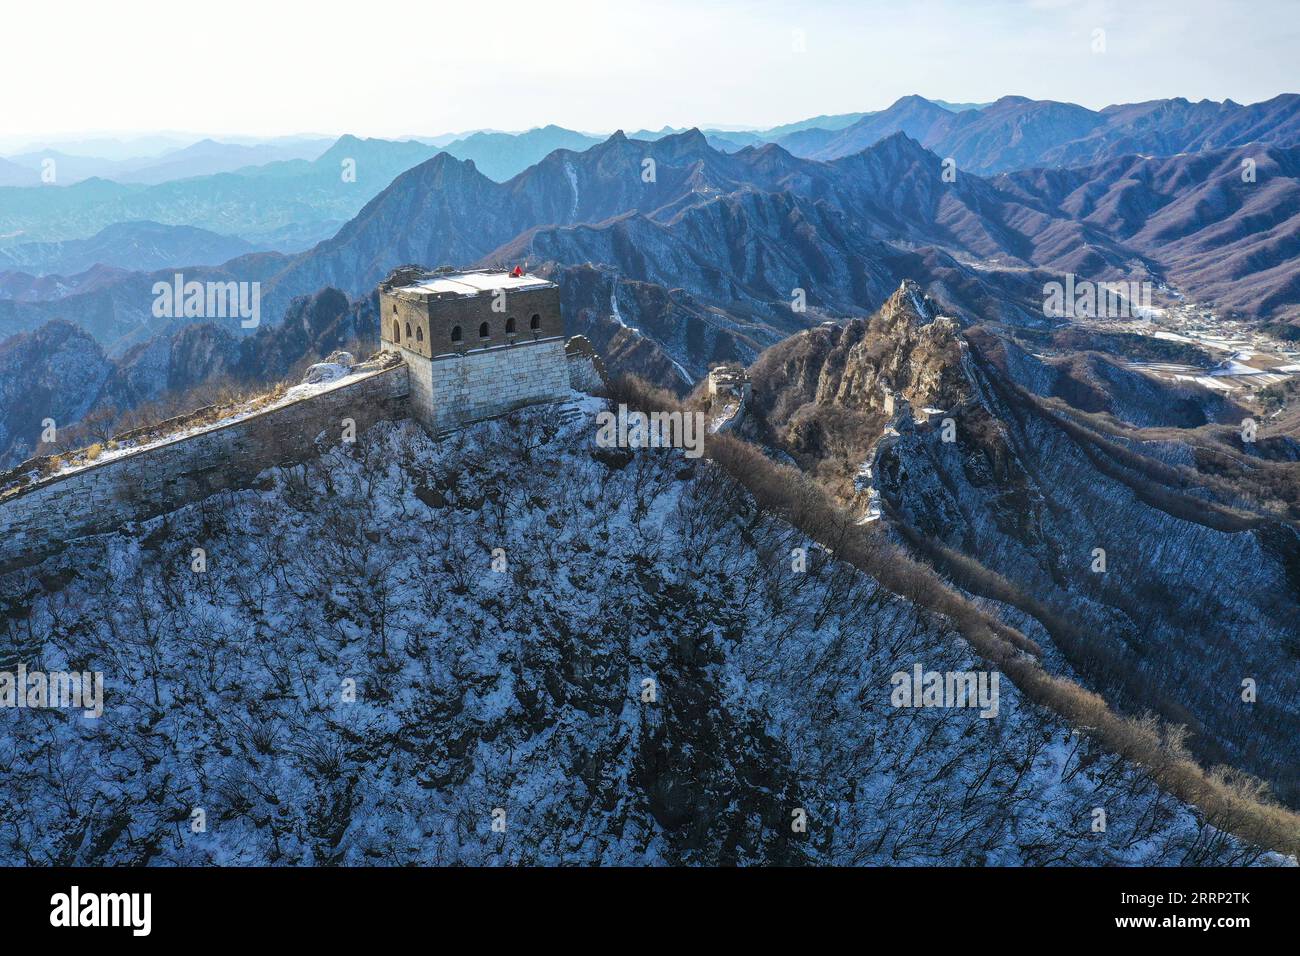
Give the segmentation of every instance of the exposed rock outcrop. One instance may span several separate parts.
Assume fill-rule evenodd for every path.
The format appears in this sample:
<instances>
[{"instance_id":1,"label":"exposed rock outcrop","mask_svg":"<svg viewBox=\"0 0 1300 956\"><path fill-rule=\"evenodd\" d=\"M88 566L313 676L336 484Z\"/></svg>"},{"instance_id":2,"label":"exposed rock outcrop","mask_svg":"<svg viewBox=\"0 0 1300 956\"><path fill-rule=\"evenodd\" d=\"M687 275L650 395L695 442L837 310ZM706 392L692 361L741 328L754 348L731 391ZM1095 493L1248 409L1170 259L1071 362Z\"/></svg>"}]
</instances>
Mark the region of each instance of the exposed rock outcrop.
<instances>
[{"instance_id":1,"label":"exposed rock outcrop","mask_svg":"<svg viewBox=\"0 0 1300 956\"><path fill-rule=\"evenodd\" d=\"M1045 626L1049 659L1135 713L1150 708L1190 729L1189 744L1203 761L1239 766L1266 779L1286 801L1300 804L1296 723L1300 716L1300 591L1297 582L1300 471L1288 455L1243 445L1235 429L1214 428L1213 420L1233 417L1232 406L1198 388L1166 385L1099 358L1054 367L984 329L961 330L905 284L871 320L809 330L769 350L751 368L755 391L749 434L797 458L802 466L860 510L866 520L883 515L902 538L971 591L1014 603ZM1240 697L1242 679L1266 673L1271 687L1268 700L1246 707ZM1263 447L1281 449L1280 440L1265 437Z\"/></svg>"}]
</instances>

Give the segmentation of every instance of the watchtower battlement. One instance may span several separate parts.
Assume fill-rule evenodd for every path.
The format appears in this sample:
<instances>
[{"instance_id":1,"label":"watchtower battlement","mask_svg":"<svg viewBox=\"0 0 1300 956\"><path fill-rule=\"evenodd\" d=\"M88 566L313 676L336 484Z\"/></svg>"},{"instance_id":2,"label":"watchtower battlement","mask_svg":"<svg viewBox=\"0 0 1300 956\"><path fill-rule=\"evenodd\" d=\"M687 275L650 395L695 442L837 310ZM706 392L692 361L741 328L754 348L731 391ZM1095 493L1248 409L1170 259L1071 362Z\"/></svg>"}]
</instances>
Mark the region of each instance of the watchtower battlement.
<instances>
[{"instance_id":1,"label":"watchtower battlement","mask_svg":"<svg viewBox=\"0 0 1300 956\"><path fill-rule=\"evenodd\" d=\"M481 270L458 272L426 272L415 267L403 267L391 273L380 286L381 340L385 348L399 348L427 358L444 358L496 347L530 343L563 336L558 286L547 280L520 272Z\"/></svg>"},{"instance_id":2,"label":"watchtower battlement","mask_svg":"<svg viewBox=\"0 0 1300 956\"><path fill-rule=\"evenodd\" d=\"M427 271L413 265L394 270L379 287L381 348L401 353L410 370L410 400L412 415L434 431L441 432L526 405L561 399L570 393L569 365L565 353L559 288L551 281L516 270Z\"/></svg>"}]
</instances>

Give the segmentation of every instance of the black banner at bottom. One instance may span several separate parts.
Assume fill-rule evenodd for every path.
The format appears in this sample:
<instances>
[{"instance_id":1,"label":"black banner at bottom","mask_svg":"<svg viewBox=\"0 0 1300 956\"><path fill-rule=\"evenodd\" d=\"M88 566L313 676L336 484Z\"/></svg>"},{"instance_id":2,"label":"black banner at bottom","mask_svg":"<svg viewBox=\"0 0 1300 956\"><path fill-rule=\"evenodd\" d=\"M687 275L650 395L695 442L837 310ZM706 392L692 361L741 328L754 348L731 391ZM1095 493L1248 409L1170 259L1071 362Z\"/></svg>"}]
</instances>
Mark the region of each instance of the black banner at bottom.
<instances>
[{"instance_id":1,"label":"black banner at bottom","mask_svg":"<svg viewBox=\"0 0 1300 956\"><path fill-rule=\"evenodd\" d=\"M1295 932L1297 869L880 869L756 870L574 869L213 869L0 869L0 910L10 943L33 935L78 936L79 943L100 939L224 942L250 939L341 942L357 931L369 942L438 924L489 929L495 934L590 936L607 920L616 930L688 915L707 924L704 936L768 934L784 919L798 920L800 933L824 929L841 933L849 920L855 934L925 926L959 932L963 919L983 933L993 929L1047 931L1064 940L1133 936L1181 941L1195 934L1221 942Z\"/></svg>"}]
</instances>

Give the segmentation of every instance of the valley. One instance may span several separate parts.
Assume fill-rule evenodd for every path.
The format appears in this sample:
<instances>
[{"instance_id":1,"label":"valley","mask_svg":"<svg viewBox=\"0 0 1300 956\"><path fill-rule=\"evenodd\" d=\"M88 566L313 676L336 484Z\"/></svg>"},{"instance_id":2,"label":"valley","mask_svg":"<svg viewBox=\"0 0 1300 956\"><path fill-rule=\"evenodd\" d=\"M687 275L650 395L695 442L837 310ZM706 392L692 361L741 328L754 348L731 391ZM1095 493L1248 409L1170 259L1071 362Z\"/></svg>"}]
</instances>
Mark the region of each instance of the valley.
<instances>
[{"instance_id":1,"label":"valley","mask_svg":"<svg viewBox=\"0 0 1300 956\"><path fill-rule=\"evenodd\" d=\"M1095 331L1104 335L1135 336L1183 345L1205 357L1200 363L1153 360L1125 360L1126 367L1141 371L1166 382L1185 382L1221 392L1258 409L1274 393L1290 393L1300 373L1300 341L1284 340L1246 319L1224 319L1213 309L1199 304L1175 301L1143 318L1075 318L1072 324L1083 330ZM1266 408L1270 413L1281 413L1281 408Z\"/></svg>"}]
</instances>

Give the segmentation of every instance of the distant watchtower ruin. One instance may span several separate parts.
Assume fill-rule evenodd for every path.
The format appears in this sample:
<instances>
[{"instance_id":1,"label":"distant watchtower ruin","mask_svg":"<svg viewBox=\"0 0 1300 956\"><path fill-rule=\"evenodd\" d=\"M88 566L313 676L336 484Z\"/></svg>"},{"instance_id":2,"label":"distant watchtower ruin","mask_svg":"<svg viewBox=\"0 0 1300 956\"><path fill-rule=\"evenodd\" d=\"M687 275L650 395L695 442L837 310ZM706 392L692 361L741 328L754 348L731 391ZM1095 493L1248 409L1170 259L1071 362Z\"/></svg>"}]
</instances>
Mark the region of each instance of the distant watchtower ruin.
<instances>
[{"instance_id":1,"label":"distant watchtower ruin","mask_svg":"<svg viewBox=\"0 0 1300 956\"><path fill-rule=\"evenodd\" d=\"M390 274L378 288L382 350L400 352L409 368L412 415L435 432L447 431L464 423L494 417L521 406L560 399L570 394L570 375L566 357L558 287L552 282L517 271L430 272L417 267L402 267Z\"/></svg>"}]
</instances>

